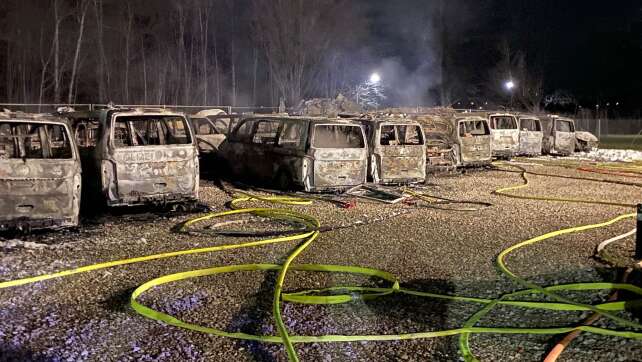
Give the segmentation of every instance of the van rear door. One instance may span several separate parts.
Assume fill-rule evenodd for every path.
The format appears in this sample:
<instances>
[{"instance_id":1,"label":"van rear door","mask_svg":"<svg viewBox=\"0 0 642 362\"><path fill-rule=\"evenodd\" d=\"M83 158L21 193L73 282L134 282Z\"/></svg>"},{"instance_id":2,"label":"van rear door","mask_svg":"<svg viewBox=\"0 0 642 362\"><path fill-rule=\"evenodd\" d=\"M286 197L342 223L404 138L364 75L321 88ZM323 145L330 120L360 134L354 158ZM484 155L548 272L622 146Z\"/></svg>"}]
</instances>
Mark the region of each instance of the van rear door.
<instances>
[{"instance_id":1,"label":"van rear door","mask_svg":"<svg viewBox=\"0 0 642 362\"><path fill-rule=\"evenodd\" d=\"M561 154L570 154L574 152L575 146L575 130L573 120L559 118L555 120L553 136L554 134L554 147L557 152Z\"/></svg>"},{"instance_id":2,"label":"van rear door","mask_svg":"<svg viewBox=\"0 0 642 362\"><path fill-rule=\"evenodd\" d=\"M539 155L542 151L542 144L543 134L540 120L533 118L520 118L519 123L519 153L529 155Z\"/></svg>"},{"instance_id":3,"label":"van rear door","mask_svg":"<svg viewBox=\"0 0 642 362\"><path fill-rule=\"evenodd\" d=\"M36 227L53 226L77 226L80 203L81 171L76 147L68 127L62 123L52 123L21 121L2 121L0 125L0 196L0 225L17 220Z\"/></svg>"},{"instance_id":4,"label":"van rear door","mask_svg":"<svg viewBox=\"0 0 642 362\"><path fill-rule=\"evenodd\" d=\"M178 115L154 114L116 114L113 119L111 136L113 148L113 159L115 163L115 180L117 188L117 200L110 200L112 204L129 204L152 199L168 200L197 198L199 174L196 147L193 141L193 135L184 116Z\"/></svg>"},{"instance_id":5,"label":"van rear door","mask_svg":"<svg viewBox=\"0 0 642 362\"><path fill-rule=\"evenodd\" d=\"M312 144L314 163L313 170L313 188L323 188L346 187L360 185L366 181L367 163L367 151L364 132L361 126L350 124L315 124L312 137Z\"/></svg>"},{"instance_id":6,"label":"van rear door","mask_svg":"<svg viewBox=\"0 0 642 362\"><path fill-rule=\"evenodd\" d=\"M413 180L425 178L425 169L426 155L424 143L424 136L420 126L412 124L382 124L380 127L380 136L378 141L381 147L381 151L380 172L382 180Z\"/></svg>"}]
</instances>

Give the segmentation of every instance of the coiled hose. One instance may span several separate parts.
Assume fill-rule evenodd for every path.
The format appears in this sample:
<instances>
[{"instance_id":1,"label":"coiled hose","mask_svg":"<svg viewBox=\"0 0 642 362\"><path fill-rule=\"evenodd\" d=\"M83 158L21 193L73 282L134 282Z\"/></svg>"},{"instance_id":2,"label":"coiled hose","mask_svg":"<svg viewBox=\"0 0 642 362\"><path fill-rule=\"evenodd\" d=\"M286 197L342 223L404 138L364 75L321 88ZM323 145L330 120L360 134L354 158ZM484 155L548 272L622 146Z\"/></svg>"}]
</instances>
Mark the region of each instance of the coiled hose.
<instances>
[{"instance_id":1,"label":"coiled hose","mask_svg":"<svg viewBox=\"0 0 642 362\"><path fill-rule=\"evenodd\" d=\"M603 303L594 305L579 303L558 295L559 291L625 290L642 297L642 289L632 284L600 282L596 283L577 283L542 287L521 278L508 269L504 260L511 252L561 235L610 226L621 221L634 218L636 214L626 214L601 223L574 227L551 232L520 242L501 252L497 258L497 265L500 271L526 289L506 294L494 299L467 297L417 291L401 287L397 277L385 271L366 267L320 264L293 264L293 261L321 234L319 221L313 217L287 208L261 208L257 207L241 208L239 203L260 201L278 205L307 205L312 201L301 197L277 196L262 197L243 193L231 202L232 210L212 213L189 220L178 227L180 232L187 232L189 228L203 221L235 215L246 214L303 225L307 229L293 234L249 242L175 251L106 262L39 276L0 282L0 289L15 287L41 281L123 265L195 254L262 246L285 242L300 242L283 264L248 264L223 266L182 272L163 276L151 280L136 288L130 298L131 307L145 317L185 329L231 338L269 343L283 343L290 361L299 361L293 344L314 342L321 343L360 341L385 341L430 338L460 335L460 350L466 361L477 360L469 347L469 335L480 333L523 334L562 334L574 331L582 331L625 338L642 339L642 332L631 330L618 330L584 325L542 328L481 327L476 324L497 305L559 311L592 311L612 320L619 325L638 330L642 329L640 324L620 317L612 313L624 310L625 303L621 301ZM191 278L242 271L262 271L273 270L279 272L273 295L273 311L279 335L258 335L236 332L230 332L183 321L173 316L153 309L138 302L140 296L154 287ZM479 304L484 306L469 318L460 328L404 334L302 336L289 334L281 315L281 302L328 305L352 302L356 299L370 299L383 297L395 293ZM340 286L289 293L283 291L285 276L289 270L317 272L351 273L377 278L388 283L388 287ZM618 203L513 195L509 191L528 186L528 180L524 169L522 173L523 184L497 190L496 194L513 197L552 201L577 202L624 206ZM521 301L514 298L531 294L544 294L554 301Z\"/></svg>"}]
</instances>

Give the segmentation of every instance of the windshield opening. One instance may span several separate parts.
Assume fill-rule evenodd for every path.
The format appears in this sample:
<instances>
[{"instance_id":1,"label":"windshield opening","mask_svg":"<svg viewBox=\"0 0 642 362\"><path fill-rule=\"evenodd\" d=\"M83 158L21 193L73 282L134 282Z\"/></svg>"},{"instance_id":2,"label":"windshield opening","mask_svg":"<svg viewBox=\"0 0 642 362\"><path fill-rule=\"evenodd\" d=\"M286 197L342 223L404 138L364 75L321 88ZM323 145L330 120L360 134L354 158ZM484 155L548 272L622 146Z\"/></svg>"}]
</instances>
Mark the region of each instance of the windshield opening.
<instances>
[{"instance_id":1,"label":"windshield opening","mask_svg":"<svg viewBox=\"0 0 642 362\"><path fill-rule=\"evenodd\" d=\"M0 122L0 159L71 159L73 156L72 147L67 129L63 125L53 124L44 124L24 122Z\"/></svg>"},{"instance_id":2,"label":"windshield opening","mask_svg":"<svg viewBox=\"0 0 642 362\"><path fill-rule=\"evenodd\" d=\"M491 134L488 125L485 121L481 120L476 120L474 121L464 121L459 123L459 133L460 137L470 137L487 135Z\"/></svg>"},{"instance_id":3,"label":"windshield opening","mask_svg":"<svg viewBox=\"0 0 642 362\"><path fill-rule=\"evenodd\" d=\"M573 129L572 122L568 121L561 120L557 120L555 124L556 124L556 131L563 132L573 132Z\"/></svg>"},{"instance_id":4,"label":"windshield opening","mask_svg":"<svg viewBox=\"0 0 642 362\"><path fill-rule=\"evenodd\" d=\"M179 116L162 116L154 115L144 116L118 116L114 124L113 142L116 147L148 146L161 145L169 145L190 144L191 140L188 125L184 118Z\"/></svg>"},{"instance_id":5,"label":"windshield opening","mask_svg":"<svg viewBox=\"0 0 642 362\"><path fill-rule=\"evenodd\" d=\"M420 126L412 125L381 125L380 145L422 145L424 142L421 131Z\"/></svg>"},{"instance_id":6,"label":"windshield opening","mask_svg":"<svg viewBox=\"0 0 642 362\"><path fill-rule=\"evenodd\" d=\"M314 140L313 147L318 148L363 148L366 146L361 127L349 125L316 125L314 128Z\"/></svg>"},{"instance_id":7,"label":"windshield opening","mask_svg":"<svg viewBox=\"0 0 642 362\"><path fill-rule=\"evenodd\" d=\"M496 117L492 117L492 124L494 125L494 129L517 129L517 126L515 118L510 116L494 116Z\"/></svg>"},{"instance_id":8,"label":"windshield opening","mask_svg":"<svg viewBox=\"0 0 642 362\"><path fill-rule=\"evenodd\" d=\"M527 131L541 131L541 125L539 120L533 119L520 119L520 126L522 130Z\"/></svg>"}]
</instances>

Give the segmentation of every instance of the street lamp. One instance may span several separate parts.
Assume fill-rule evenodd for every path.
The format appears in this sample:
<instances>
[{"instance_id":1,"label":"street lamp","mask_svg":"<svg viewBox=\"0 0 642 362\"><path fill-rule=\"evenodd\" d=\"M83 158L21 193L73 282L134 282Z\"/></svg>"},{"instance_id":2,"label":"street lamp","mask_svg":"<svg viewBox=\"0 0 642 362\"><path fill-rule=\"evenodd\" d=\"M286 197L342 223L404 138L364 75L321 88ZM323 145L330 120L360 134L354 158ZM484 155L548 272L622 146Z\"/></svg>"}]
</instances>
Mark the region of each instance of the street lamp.
<instances>
[{"instance_id":1,"label":"street lamp","mask_svg":"<svg viewBox=\"0 0 642 362\"><path fill-rule=\"evenodd\" d=\"M513 80L509 80L504 83L504 87L510 92L510 107L512 110L513 104L513 89L515 88L515 84Z\"/></svg>"},{"instance_id":2,"label":"street lamp","mask_svg":"<svg viewBox=\"0 0 642 362\"><path fill-rule=\"evenodd\" d=\"M381 80L381 78L379 74L377 73L372 73L369 79L371 83L379 83Z\"/></svg>"}]
</instances>

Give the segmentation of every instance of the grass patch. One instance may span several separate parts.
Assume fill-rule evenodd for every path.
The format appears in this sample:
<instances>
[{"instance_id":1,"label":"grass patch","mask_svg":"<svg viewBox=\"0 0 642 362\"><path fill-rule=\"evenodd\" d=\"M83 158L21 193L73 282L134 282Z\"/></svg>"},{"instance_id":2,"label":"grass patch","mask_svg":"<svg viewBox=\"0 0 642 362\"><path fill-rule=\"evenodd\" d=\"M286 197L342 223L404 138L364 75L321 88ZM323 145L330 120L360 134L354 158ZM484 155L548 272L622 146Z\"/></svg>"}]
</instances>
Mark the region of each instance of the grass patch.
<instances>
[{"instance_id":1,"label":"grass patch","mask_svg":"<svg viewBox=\"0 0 642 362\"><path fill-rule=\"evenodd\" d=\"M642 135L605 135L600 138L599 147L606 149L625 149L642 150Z\"/></svg>"}]
</instances>

